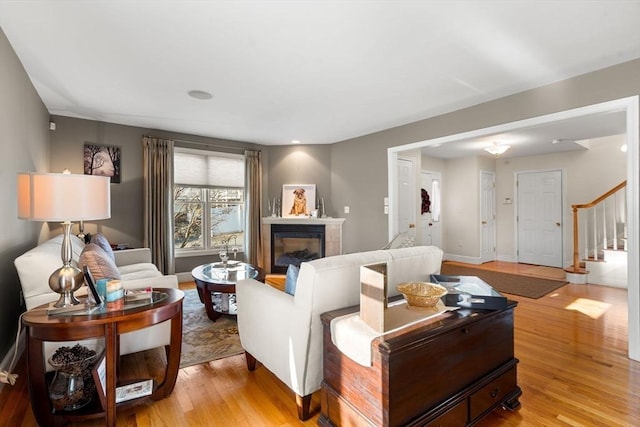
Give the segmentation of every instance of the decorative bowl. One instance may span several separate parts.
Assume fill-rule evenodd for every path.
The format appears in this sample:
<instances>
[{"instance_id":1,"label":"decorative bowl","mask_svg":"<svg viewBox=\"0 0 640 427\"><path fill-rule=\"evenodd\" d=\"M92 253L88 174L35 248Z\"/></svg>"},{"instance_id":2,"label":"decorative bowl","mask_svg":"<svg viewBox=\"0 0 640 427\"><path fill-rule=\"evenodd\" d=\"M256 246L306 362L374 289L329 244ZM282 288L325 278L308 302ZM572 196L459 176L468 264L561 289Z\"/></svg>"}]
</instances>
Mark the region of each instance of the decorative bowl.
<instances>
[{"instance_id":1,"label":"decorative bowl","mask_svg":"<svg viewBox=\"0 0 640 427\"><path fill-rule=\"evenodd\" d=\"M397 290L403 294L409 306L420 307L434 307L440 299L443 296L447 294L447 289L440 285L427 282L406 282L398 285Z\"/></svg>"}]
</instances>

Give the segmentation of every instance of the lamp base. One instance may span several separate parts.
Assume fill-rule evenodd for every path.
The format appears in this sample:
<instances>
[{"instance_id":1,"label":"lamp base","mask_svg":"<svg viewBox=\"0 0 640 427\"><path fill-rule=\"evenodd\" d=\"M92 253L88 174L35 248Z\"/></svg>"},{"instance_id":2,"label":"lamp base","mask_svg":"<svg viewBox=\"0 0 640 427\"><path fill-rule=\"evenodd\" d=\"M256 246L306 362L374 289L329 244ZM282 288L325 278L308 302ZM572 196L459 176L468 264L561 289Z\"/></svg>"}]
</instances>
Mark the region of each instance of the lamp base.
<instances>
[{"instance_id":1,"label":"lamp base","mask_svg":"<svg viewBox=\"0 0 640 427\"><path fill-rule=\"evenodd\" d=\"M53 291L61 294L60 298L54 305L54 307L65 307L78 304L81 302L73 295L73 292L79 289L84 283L84 276L82 271L75 267L68 265L55 270L49 278L49 286Z\"/></svg>"}]
</instances>

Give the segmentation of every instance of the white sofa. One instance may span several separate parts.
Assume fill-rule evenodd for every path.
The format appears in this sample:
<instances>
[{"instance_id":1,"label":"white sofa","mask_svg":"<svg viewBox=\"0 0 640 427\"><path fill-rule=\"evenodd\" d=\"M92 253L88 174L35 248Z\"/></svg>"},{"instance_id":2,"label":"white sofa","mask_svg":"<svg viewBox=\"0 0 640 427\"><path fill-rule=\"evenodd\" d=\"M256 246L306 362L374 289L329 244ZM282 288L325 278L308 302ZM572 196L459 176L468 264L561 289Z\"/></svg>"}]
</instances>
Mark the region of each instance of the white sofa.
<instances>
[{"instance_id":1,"label":"white sofa","mask_svg":"<svg viewBox=\"0 0 640 427\"><path fill-rule=\"evenodd\" d=\"M323 359L321 314L336 309L360 304L360 265L387 262L388 296L398 295L395 285L401 282L415 280L428 280L430 274L439 274L443 253L441 249L431 246L418 246L398 249L381 250L328 257L301 264L294 296L252 279L239 281L236 287L239 336L246 353L248 369L254 370L256 359L295 392L299 418L305 421L309 416L309 406L312 393L319 390L323 375Z\"/></svg>"},{"instance_id":2,"label":"white sofa","mask_svg":"<svg viewBox=\"0 0 640 427\"><path fill-rule=\"evenodd\" d=\"M27 310L32 309L43 304L58 301L59 295L51 290L48 284L48 280L51 273L62 265L61 250L63 236L60 235L42 243L15 259L14 264L17 270L21 285ZM176 275L163 275L151 261L151 254L148 248L114 251L115 261L124 289L130 289L151 287L156 288L178 288L178 281ZM158 347L169 345L170 335L170 322L165 322L137 331L123 334L120 341L120 354L127 354ZM80 255L85 245L83 241L77 237L72 235L72 265L77 267ZM59 345L68 345L69 343L62 342L58 343L45 343L45 361ZM86 292L85 285L82 290Z\"/></svg>"}]
</instances>

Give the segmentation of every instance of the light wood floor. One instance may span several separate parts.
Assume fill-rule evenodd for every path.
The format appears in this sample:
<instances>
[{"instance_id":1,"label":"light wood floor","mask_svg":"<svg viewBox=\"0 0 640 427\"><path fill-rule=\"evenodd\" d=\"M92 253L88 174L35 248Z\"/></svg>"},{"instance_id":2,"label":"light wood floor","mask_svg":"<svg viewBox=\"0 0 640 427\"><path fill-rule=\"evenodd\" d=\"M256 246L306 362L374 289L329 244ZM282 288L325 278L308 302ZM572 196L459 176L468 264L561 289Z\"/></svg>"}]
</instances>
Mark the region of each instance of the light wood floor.
<instances>
[{"instance_id":1,"label":"light wood floor","mask_svg":"<svg viewBox=\"0 0 640 427\"><path fill-rule=\"evenodd\" d=\"M499 409L493 412L478 425L485 427L500 426L638 426L640 415L640 363L627 359L627 290L598 286L569 284L538 300L509 296L520 303L515 310L515 352L518 359L518 382L523 391L520 410L513 413ZM319 393L314 394L312 404L314 417L305 423L298 422L293 393L262 366L252 373L247 371L243 355L181 369L173 394L168 399L118 411L118 426L277 426L316 425L320 406ZM5 386L0 394L0 425L19 426L36 426L29 404L24 361L23 357L18 367L19 381L14 387ZM481 267L517 273L532 266L498 262L485 264ZM101 426L101 421L92 421L81 425ZM151 356L137 355L142 363Z\"/></svg>"}]
</instances>

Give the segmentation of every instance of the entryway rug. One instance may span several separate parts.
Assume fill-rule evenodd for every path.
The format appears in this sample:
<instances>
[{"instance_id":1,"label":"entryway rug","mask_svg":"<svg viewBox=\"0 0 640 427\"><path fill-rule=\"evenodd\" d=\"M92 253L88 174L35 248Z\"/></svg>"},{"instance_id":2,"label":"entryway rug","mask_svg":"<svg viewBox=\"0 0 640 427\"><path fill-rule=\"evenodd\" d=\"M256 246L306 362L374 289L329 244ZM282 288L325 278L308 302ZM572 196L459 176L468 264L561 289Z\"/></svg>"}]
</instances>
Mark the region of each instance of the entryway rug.
<instances>
[{"instance_id":1,"label":"entryway rug","mask_svg":"<svg viewBox=\"0 0 640 427\"><path fill-rule=\"evenodd\" d=\"M184 290L185 296L183 303L183 332L180 368L191 366L239 354L243 352L239 339L236 318L229 316L223 316L214 322L207 317L204 306L200 301L196 289Z\"/></svg>"},{"instance_id":2,"label":"entryway rug","mask_svg":"<svg viewBox=\"0 0 640 427\"><path fill-rule=\"evenodd\" d=\"M555 280L532 277L481 269L477 268L462 266L445 262L442 265L441 274L446 275L454 275L477 276L492 286L492 287L500 292L536 299L541 298L552 291L561 287L569 282L561 280Z\"/></svg>"}]
</instances>

